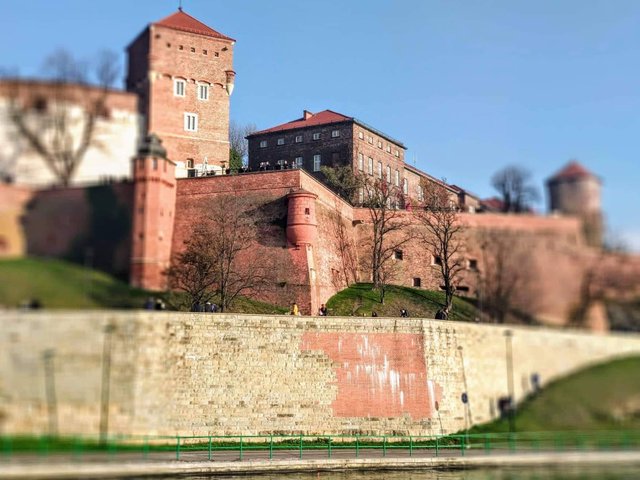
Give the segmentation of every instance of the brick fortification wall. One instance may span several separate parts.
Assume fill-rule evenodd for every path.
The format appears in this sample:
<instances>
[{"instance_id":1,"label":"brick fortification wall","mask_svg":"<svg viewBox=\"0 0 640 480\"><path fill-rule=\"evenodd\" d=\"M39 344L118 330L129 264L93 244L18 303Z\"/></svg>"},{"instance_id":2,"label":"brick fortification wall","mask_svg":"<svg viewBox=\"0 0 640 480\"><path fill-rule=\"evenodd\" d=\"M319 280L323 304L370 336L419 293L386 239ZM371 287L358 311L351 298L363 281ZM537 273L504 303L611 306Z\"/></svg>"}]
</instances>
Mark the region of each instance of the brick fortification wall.
<instances>
[{"instance_id":1,"label":"brick fortification wall","mask_svg":"<svg viewBox=\"0 0 640 480\"><path fill-rule=\"evenodd\" d=\"M464 429L465 410L459 395L468 391L472 422L483 422L497 415L496 399L507 394L505 331L504 327L415 319L405 319L184 314L165 312L108 312L40 313L4 312L0 318L0 433L46 433L47 424L43 351L52 349L60 433L98 433L105 325L112 323L110 429L111 433L200 435L286 433L325 434L352 433L391 434L440 434L440 424L434 404L437 400L444 433ZM527 328L512 328L515 391L519 400L531 390L530 376L537 372L543 383L599 361L640 352L640 337Z\"/></svg>"}]
</instances>

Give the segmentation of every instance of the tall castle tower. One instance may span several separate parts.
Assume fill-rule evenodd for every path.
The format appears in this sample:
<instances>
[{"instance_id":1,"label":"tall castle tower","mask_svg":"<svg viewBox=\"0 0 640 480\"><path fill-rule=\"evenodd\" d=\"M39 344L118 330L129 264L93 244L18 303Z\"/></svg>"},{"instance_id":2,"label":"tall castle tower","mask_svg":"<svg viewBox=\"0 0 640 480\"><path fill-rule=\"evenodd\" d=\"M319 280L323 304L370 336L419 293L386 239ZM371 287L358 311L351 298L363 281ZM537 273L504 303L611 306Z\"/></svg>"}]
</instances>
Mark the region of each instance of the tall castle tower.
<instances>
[{"instance_id":1,"label":"tall castle tower","mask_svg":"<svg viewBox=\"0 0 640 480\"><path fill-rule=\"evenodd\" d=\"M229 98L234 88L233 53L234 40L212 29L181 10L155 23L150 24L127 48L128 58L127 90L139 96L139 110L144 119L142 138L152 132L161 138L171 160L190 169L207 159L209 165L225 166L229 159Z\"/></svg>"},{"instance_id":2,"label":"tall castle tower","mask_svg":"<svg viewBox=\"0 0 640 480\"><path fill-rule=\"evenodd\" d=\"M547 185L550 203L550 211L581 217L584 223L585 238L590 246L600 247L603 243L603 222L601 204L601 180L576 161L572 161L548 180Z\"/></svg>"}]
</instances>

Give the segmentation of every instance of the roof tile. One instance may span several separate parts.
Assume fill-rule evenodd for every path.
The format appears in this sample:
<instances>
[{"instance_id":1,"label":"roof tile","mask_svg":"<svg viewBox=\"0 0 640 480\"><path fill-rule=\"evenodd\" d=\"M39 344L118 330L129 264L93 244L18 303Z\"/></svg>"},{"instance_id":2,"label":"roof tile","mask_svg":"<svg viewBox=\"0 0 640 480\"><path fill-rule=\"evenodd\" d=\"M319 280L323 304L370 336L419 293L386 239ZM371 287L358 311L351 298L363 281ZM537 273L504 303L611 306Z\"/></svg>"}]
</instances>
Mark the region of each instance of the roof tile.
<instances>
[{"instance_id":1,"label":"roof tile","mask_svg":"<svg viewBox=\"0 0 640 480\"><path fill-rule=\"evenodd\" d=\"M220 33L212 29L200 21L180 10L172 14L153 24L173 29L212 37L226 40L235 41L235 40Z\"/></svg>"}]
</instances>

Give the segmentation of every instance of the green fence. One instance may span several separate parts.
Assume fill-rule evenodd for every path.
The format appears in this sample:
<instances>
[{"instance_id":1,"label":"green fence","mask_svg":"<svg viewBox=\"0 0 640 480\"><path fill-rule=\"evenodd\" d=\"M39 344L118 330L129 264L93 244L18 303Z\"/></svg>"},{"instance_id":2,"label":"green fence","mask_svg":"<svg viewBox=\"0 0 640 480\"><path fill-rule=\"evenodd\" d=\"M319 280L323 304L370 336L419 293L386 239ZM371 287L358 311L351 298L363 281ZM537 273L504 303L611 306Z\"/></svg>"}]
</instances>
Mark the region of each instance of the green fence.
<instances>
[{"instance_id":1,"label":"green fence","mask_svg":"<svg viewBox=\"0 0 640 480\"><path fill-rule=\"evenodd\" d=\"M250 459L338 458L363 458L466 455L471 452L486 455L509 452L550 452L600 450L640 450L640 431L572 432L547 432L476 434L461 434L441 436L431 436L315 435L200 436L113 436L101 441L95 437L78 436L68 437L30 437L8 436L0 437L1 459L10 460L23 457L65 455L72 460L101 460L115 456L125 456L130 459L173 460L209 460L230 461Z\"/></svg>"}]
</instances>

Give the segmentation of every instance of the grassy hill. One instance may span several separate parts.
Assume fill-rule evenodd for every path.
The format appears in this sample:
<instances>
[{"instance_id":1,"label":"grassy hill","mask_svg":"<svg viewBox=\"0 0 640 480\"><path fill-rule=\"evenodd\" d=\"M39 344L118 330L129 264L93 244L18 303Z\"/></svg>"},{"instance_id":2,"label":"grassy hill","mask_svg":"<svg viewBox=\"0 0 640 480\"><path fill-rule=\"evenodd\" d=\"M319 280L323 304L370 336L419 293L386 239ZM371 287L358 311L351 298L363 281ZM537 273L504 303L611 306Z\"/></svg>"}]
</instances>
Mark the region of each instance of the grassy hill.
<instances>
[{"instance_id":1,"label":"grassy hill","mask_svg":"<svg viewBox=\"0 0 640 480\"><path fill-rule=\"evenodd\" d=\"M640 357L628 357L591 367L551 383L538 394L524 401L518 408L516 416L516 431L607 430L640 430ZM490 423L474 427L470 432L476 433L503 432L508 431L508 420L498 420Z\"/></svg>"},{"instance_id":2,"label":"grassy hill","mask_svg":"<svg viewBox=\"0 0 640 480\"><path fill-rule=\"evenodd\" d=\"M157 294L134 288L125 283L114 278L105 273L60 260L35 258L24 258L21 259L0 260L0 305L7 307L16 307L28 300L37 299L44 308L63 309L85 309L108 308L122 309L141 308L148 296ZM242 298L235 304L234 311L246 313L284 313L286 309L250 299Z\"/></svg>"},{"instance_id":3,"label":"grassy hill","mask_svg":"<svg viewBox=\"0 0 640 480\"><path fill-rule=\"evenodd\" d=\"M401 308L407 309L411 317L434 318L436 311L444 305L445 299L444 293L399 286L389 286L385 299L385 304L380 304L378 293L372 290L372 284L364 283L354 285L338 293L329 299L326 304L330 315L343 315L370 316L374 310L380 317L399 317ZM449 320L473 321L476 316L476 309L473 304L462 298L454 298L454 306Z\"/></svg>"}]
</instances>

